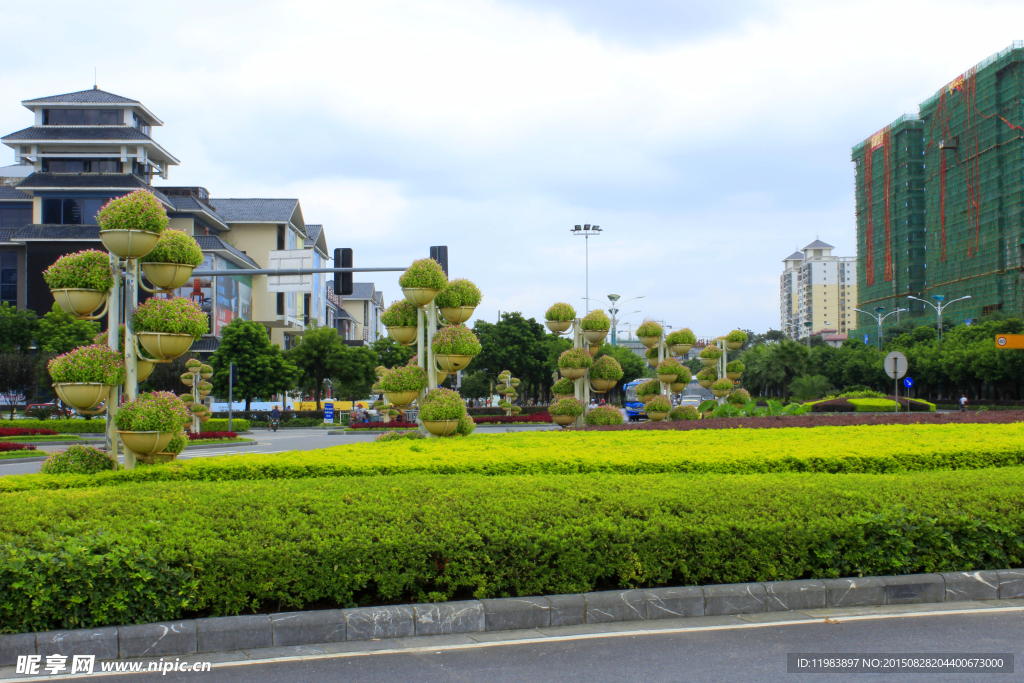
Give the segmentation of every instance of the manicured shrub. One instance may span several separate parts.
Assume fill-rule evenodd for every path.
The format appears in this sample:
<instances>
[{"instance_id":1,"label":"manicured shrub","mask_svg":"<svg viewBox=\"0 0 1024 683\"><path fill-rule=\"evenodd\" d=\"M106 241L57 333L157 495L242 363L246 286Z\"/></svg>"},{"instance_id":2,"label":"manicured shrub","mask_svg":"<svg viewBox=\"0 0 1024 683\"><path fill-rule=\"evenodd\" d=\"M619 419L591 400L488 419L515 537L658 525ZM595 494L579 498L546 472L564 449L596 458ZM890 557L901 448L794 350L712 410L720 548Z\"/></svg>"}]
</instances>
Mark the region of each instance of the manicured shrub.
<instances>
[{"instance_id":1,"label":"manicured shrub","mask_svg":"<svg viewBox=\"0 0 1024 683\"><path fill-rule=\"evenodd\" d=\"M116 470L119 466L102 451L92 447L86 446L73 445L62 451L58 451L49 455L42 465L40 471L44 474L76 474L91 475L99 472Z\"/></svg>"},{"instance_id":2,"label":"manicured shrub","mask_svg":"<svg viewBox=\"0 0 1024 683\"><path fill-rule=\"evenodd\" d=\"M428 378L425 370L417 366L399 366L390 370L381 377L380 384L383 391L388 392L419 391L428 385Z\"/></svg>"},{"instance_id":3,"label":"manicured shrub","mask_svg":"<svg viewBox=\"0 0 1024 683\"><path fill-rule=\"evenodd\" d=\"M713 391L721 392L722 391L731 391L734 385L733 381L725 378L720 379L712 383L710 389Z\"/></svg>"},{"instance_id":4,"label":"manicured shrub","mask_svg":"<svg viewBox=\"0 0 1024 683\"><path fill-rule=\"evenodd\" d=\"M746 341L748 337L747 333L741 330L734 330L724 337L726 341L735 343L738 342L742 343Z\"/></svg>"},{"instance_id":5,"label":"manicured shrub","mask_svg":"<svg viewBox=\"0 0 1024 683\"><path fill-rule=\"evenodd\" d=\"M396 430L380 434L375 438L375 442L385 442L409 439L425 439L426 437L415 430L401 431Z\"/></svg>"},{"instance_id":6,"label":"manicured shrub","mask_svg":"<svg viewBox=\"0 0 1024 683\"><path fill-rule=\"evenodd\" d=\"M49 289L88 289L105 292L112 288L114 281L114 274L110 262L110 255L106 252L95 250L84 250L60 258L42 273Z\"/></svg>"},{"instance_id":7,"label":"manicured shrub","mask_svg":"<svg viewBox=\"0 0 1024 683\"><path fill-rule=\"evenodd\" d=\"M23 444L11 442L4 442L0 442L0 452L7 452L31 450L36 450L36 446L29 444Z\"/></svg>"},{"instance_id":8,"label":"manicured shrub","mask_svg":"<svg viewBox=\"0 0 1024 683\"><path fill-rule=\"evenodd\" d=\"M412 303L406 300L400 300L394 302L382 313L381 318L382 323L388 327L416 327L418 323L417 314L418 308Z\"/></svg>"},{"instance_id":9,"label":"manicured shrub","mask_svg":"<svg viewBox=\"0 0 1024 683\"><path fill-rule=\"evenodd\" d=\"M182 334L189 334L197 338L209 332L209 319L196 303L184 297L175 297L168 299L154 297L147 300L137 308L133 316L134 328L136 332L152 332Z\"/></svg>"},{"instance_id":10,"label":"manicured shrub","mask_svg":"<svg viewBox=\"0 0 1024 683\"><path fill-rule=\"evenodd\" d=\"M710 381L712 382L718 379L717 374L717 370L713 367L705 367L696 374L697 381Z\"/></svg>"},{"instance_id":11,"label":"manicured shrub","mask_svg":"<svg viewBox=\"0 0 1024 683\"><path fill-rule=\"evenodd\" d=\"M584 405L577 399L573 397L567 397L561 399L554 403L549 408L549 414L559 416L570 416L574 418L578 417L584 413Z\"/></svg>"},{"instance_id":12,"label":"manicured shrub","mask_svg":"<svg viewBox=\"0 0 1024 683\"><path fill-rule=\"evenodd\" d=\"M699 357L707 359L716 359L721 358L722 354L722 350L712 345L708 345L700 352Z\"/></svg>"},{"instance_id":13,"label":"manicured shrub","mask_svg":"<svg viewBox=\"0 0 1024 683\"><path fill-rule=\"evenodd\" d=\"M653 321L645 321L636 329L636 337L655 337L660 339L663 329L661 325Z\"/></svg>"},{"instance_id":14,"label":"manicured shrub","mask_svg":"<svg viewBox=\"0 0 1024 683\"><path fill-rule=\"evenodd\" d=\"M421 288L442 290L449 280L438 262L430 258L415 260L399 279L400 288Z\"/></svg>"},{"instance_id":15,"label":"manicured shrub","mask_svg":"<svg viewBox=\"0 0 1024 683\"><path fill-rule=\"evenodd\" d=\"M696 343L696 338L693 332L688 328L684 328L680 330L671 332L666 338L666 343L669 345L677 345L688 344L692 345Z\"/></svg>"},{"instance_id":16,"label":"manicured shrub","mask_svg":"<svg viewBox=\"0 0 1024 683\"><path fill-rule=\"evenodd\" d=\"M657 346L646 349L644 353L645 358L656 361L659 356L659 350Z\"/></svg>"},{"instance_id":17,"label":"manicured shrub","mask_svg":"<svg viewBox=\"0 0 1024 683\"><path fill-rule=\"evenodd\" d=\"M422 421L435 421L456 420L466 413L465 405L460 395L454 391L442 388L438 388L427 392L421 403L419 414Z\"/></svg>"},{"instance_id":18,"label":"manicured shrub","mask_svg":"<svg viewBox=\"0 0 1024 683\"><path fill-rule=\"evenodd\" d=\"M201 432L206 433L211 432L226 431L228 428L228 419L212 418L201 425ZM236 417L232 421L232 426L236 432L245 432L249 430L250 426L250 420Z\"/></svg>"},{"instance_id":19,"label":"manicured shrub","mask_svg":"<svg viewBox=\"0 0 1024 683\"><path fill-rule=\"evenodd\" d=\"M202 380L198 383L198 387L201 392L208 392L212 391L213 385L209 381Z\"/></svg>"},{"instance_id":20,"label":"manicured shrub","mask_svg":"<svg viewBox=\"0 0 1024 683\"><path fill-rule=\"evenodd\" d=\"M119 430L128 431L144 431L177 432L191 422L191 414L184 404L171 392L152 392L139 395L137 399L124 403L117 412L115 420Z\"/></svg>"},{"instance_id":21,"label":"manicured shrub","mask_svg":"<svg viewBox=\"0 0 1024 683\"><path fill-rule=\"evenodd\" d=\"M458 418L458 426L455 432L463 436L469 436L475 429L476 424L472 418L465 414L464 414Z\"/></svg>"},{"instance_id":22,"label":"manicured shrub","mask_svg":"<svg viewBox=\"0 0 1024 683\"><path fill-rule=\"evenodd\" d=\"M574 320L576 316L575 309L569 304L560 302L553 305L546 311L545 318L547 321L560 322L569 322Z\"/></svg>"},{"instance_id":23,"label":"manicured shrub","mask_svg":"<svg viewBox=\"0 0 1024 683\"><path fill-rule=\"evenodd\" d=\"M660 381L656 379L650 379L636 386L636 394L639 400L643 397L660 394L662 389Z\"/></svg>"},{"instance_id":24,"label":"manicured shrub","mask_svg":"<svg viewBox=\"0 0 1024 683\"><path fill-rule=\"evenodd\" d=\"M163 232L156 246L146 255L139 260L143 262L183 264L197 267L202 264L204 259L202 251L196 240L183 231L174 229L168 229Z\"/></svg>"},{"instance_id":25,"label":"manicured shrub","mask_svg":"<svg viewBox=\"0 0 1024 683\"><path fill-rule=\"evenodd\" d=\"M105 346L90 345L76 348L49 361L47 368L54 383L99 383L115 386L121 385L125 379L125 368L123 359L118 353Z\"/></svg>"},{"instance_id":26,"label":"manicured shrub","mask_svg":"<svg viewBox=\"0 0 1024 683\"><path fill-rule=\"evenodd\" d=\"M700 419L700 414L696 406L688 405L684 405L675 407L669 414L669 418L674 421L691 420L696 420Z\"/></svg>"},{"instance_id":27,"label":"manicured shrub","mask_svg":"<svg viewBox=\"0 0 1024 683\"><path fill-rule=\"evenodd\" d=\"M615 425L622 424L624 419L620 410L610 405L599 406L589 411L585 418L586 425Z\"/></svg>"},{"instance_id":28,"label":"manicured shrub","mask_svg":"<svg viewBox=\"0 0 1024 683\"><path fill-rule=\"evenodd\" d=\"M176 433L171 439L165 448L163 452L176 454L180 454L188 444L190 439L188 433L182 430Z\"/></svg>"},{"instance_id":29,"label":"manicured shrub","mask_svg":"<svg viewBox=\"0 0 1024 683\"><path fill-rule=\"evenodd\" d=\"M446 326L436 332L431 345L434 354L445 354L475 356L481 352L482 348L478 339L464 324Z\"/></svg>"},{"instance_id":30,"label":"manicured shrub","mask_svg":"<svg viewBox=\"0 0 1024 683\"><path fill-rule=\"evenodd\" d=\"M681 365L677 375L676 383L690 384L692 377L690 370L685 366Z\"/></svg>"},{"instance_id":31,"label":"manicured shrub","mask_svg":"<svg viewBox=\"0 0 1024 683\"><path fill-rule=\"evenodd\" d=\"M561 378L553 384L551 389L553 394L568 395L575 393L575 381L568 378Z\"/></svg>"},{"instance_id":32,"label":"manicured shrub","mask_svg":"<svg viewBox=\"0 0 1024 683\"><path fill-rule=\"evenodd\" d=\"M161 203L151 192L144 190L137 190L127 195L113 199L103 206L97 217L101 230L136 230L159 233L163 232L168 225L169 220Z\"/></svg>"},{"instance_id":33,"label":"manicured shrub","mask_svg":"<svg viewBox=\"0 0 1024 683\"><path fill-rule=\"evenodd\" d=\"M0 436L18 436L27 435L21 430L36 430L40 435L45 434L103 433L105 429L105 421L101 420L58 419L50 420L28 419L14 420L16 421L4 420L0 421ZM15 429L15 433L7 434L10 429Z\"/></svg>"},{"instance_id":34,"label":"manicured shrub","mask_svg":"<svg viewBox=\"0 0 1024 683\"><path fill-rule=\"evenodd\" d=\"M742 406L751 400L751 396L747 390L741 388L733 391L726 398L727 402L733 405Z\"/></svg>"},{"instance_id":35,"label":"manicured shrub","mask_svg":"<svg viewBox=\"0 0 1024 683\"><path fill-rule=\"evenodd\" d=\"M213 373L213 367L210 365L206 364L202 364L200 367L200 372L203 373L209 373L207 374Z\"/></svg>"},{"instance_id":36,"label":"manicured shrub","mask_svg":"<svg viewBox=\"0 0 1024 683\"><path fill-rule=\"evenodd\" d=\"M587 369L592 367L594 363L593 358L586 349L578 347L573 347L561 353L558 360L558 367L562 368L577 369Z\"/></svg>"},{"instance_id":37,"label":"manicured shrub","mask_svg":"<svg viewBox=\"0 0 1024 683\"><path fill-rule=\"evenodd\" d=\"M590 371L590 379L612 380L617 381L622 379L624 373L618 361L613 357L609 355L605 355L596 359Z\"/></svg>"},{"instance_id":38,"label":"manicured shrub","mask_svg":"<svg viewBox=\"0 0 1024 683\"><path fill-rule=\"evenodd\" d=\"M463 306L478 307L482 299L482 293L474 283L466 279L456 279L448 282L445 286L436 296L434 302L438 308L451 308Z\"/></svg>"},{"instance_id":39,"label":"manicured shrub","mask_svg":"<svg viewBox=\"0 0 1024 683\"><path fill-rule=\"evenodd\" d=\"M735 373L741 373L745 371L745 366L742 362L738 360L730 361L726 366L726 372Z\"/></svg>"},{"instance_id":40,"label":"manicured shrub","mask_svg":"<svg viewBox=\"0 0 1024 683\"><path fill-rule=\"evenodd\" d=\"M581 321L581 329L589 331L607 331L610 327L611 322L607 315L601 309L595 309L586 315Z\"/></svg>"},{"instance_id":41,"label":"manicured shrub","mask_svg":"<svg viewBox=\"0 0 1024 683\"><path fill-rule=\"evenodd\" d=\"M657 365L656 374L661 375L679 375L684 368L680 362L674 358L668 358Z\"/></svg>"},{"instance_id":42,"label":"manicured shrub","mask_svg":"<svg viewBox=\"0 0 1024 683\"><path fill-rule=\"evenodd\" d=\"M645 410L647 413L656 412L663 412L667 413L672 410L672 406L668 397L663 394L658 394L651 399L646 405Z\"/></svg>"}]
</instances>

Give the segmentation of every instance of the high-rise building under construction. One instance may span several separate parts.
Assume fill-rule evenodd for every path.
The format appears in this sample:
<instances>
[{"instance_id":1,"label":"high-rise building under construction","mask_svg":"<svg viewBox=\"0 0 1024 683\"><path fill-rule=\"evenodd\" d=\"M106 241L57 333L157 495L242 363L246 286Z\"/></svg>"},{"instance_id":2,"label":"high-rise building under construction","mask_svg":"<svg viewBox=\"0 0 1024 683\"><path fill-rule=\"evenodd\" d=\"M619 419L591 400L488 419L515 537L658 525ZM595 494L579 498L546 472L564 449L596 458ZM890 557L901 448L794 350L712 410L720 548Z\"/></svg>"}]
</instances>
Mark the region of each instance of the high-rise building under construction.
<instances>
[{"instance_id":1,"label":"high-rise building under construction","mask_svg":"<svg viewBox=\"0 0 1024 683\"><path fill-rule=\"evenodd\" d=\"M923 325L936 323L933 308L907 298L913 296L932 301L937 294L949 301L969 294L971 299L958 303L943 315L946 322L961 322L997 311L1017 316L1024 315L1020 284L1024 260L1024 40L1011 45L951 81L919 106L919 114L906 114L853 148L858 250L858 307L867 310L904 308ZM857 314L857 331L874 339L876 324L867 315Z\"/></svg>"}]
</instances>

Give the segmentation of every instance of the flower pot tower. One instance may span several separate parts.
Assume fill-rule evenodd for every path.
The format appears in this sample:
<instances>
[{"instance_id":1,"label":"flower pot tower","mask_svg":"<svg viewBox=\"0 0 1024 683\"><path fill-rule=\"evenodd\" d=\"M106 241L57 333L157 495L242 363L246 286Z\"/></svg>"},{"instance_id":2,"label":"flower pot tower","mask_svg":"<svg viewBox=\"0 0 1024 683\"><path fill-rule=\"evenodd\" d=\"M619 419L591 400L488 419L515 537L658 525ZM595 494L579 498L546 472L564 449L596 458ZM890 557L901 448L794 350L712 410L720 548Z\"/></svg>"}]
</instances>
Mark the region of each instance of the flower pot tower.
<instances>
[{"instance_id":1,"label":"flower pot tower","mask_svg":"<svg viewBox=\"0 0 1024 683\"><path fill-rule=\"evenodd\" d=\"M595 309L582 318L578 318L572 306L559 302L550 307L546 313L546 325L553 333L561 335L571 331L573 338L573 346L561 355L558 362L560 374L574 383L574 397L583 407L583 411L575 416L567 414L560 418L564 421L569 417L575 417L571 424L578 427L584 426L586 416L590 408L590 396L592 388L591 369L594 365L593 355L596 355L609 331L611 322L607 315L599 309Z\"/></svg>"}]
</instances>

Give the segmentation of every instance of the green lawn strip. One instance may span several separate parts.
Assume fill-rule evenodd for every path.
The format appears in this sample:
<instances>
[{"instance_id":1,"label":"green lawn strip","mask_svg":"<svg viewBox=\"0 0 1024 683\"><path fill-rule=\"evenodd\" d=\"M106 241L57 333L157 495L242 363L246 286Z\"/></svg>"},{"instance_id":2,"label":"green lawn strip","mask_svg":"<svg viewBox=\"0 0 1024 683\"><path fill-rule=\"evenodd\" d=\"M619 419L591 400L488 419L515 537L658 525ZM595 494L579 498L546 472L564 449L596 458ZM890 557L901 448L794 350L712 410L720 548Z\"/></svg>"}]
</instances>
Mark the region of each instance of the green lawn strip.
<instances>
[{"instance_id":1,"label":"green lawn strip","mask_svg":"<svg viewBox=\"0 0 1024 683\"><path fill-rule=\"evenodd\" d=\"M0 460L33 457L46 457L49 453L39 450L18 450L14 451L8 451L0 452Z\"/></svg>"},{"instance_id":2,"label":"green lawn strip","mask_svg":"<svg viewBox=\"0 0 1024 683\"><path fill-rule=\"evenodd\" d=\"M241 443L254 441L254 439L240 437L233 439L202 439L189 441L188 446L214 444Z\"/></svg>"},{"instance_id":3,"label":"green lawn strip","mask_svg":"<svg viewBox=\"0 0 1024 683\"><path fill-rule=\"evenodd\" d=\"M0 492L42 488L95 487L142 481L173 480L228 480L405 475L409 474L558 475L585 473L651 474L659 473L736 474L804 471L839 474L908 472L941 469L971 469L1024 465L1024 423L1004 424L870 425L832 427L763 429L554 432L535 431L493 435L475 435L458 439L398 440L386 443L356 443L309 451L293 451L277 454L243 453L169 463L163 466L85 476L77 475L41 476L15 475L0 478Z\"/></svg>"},{"instance_id":4,"label":"green lawn strip","mask_svg":"<svg viewBox=\"0 0 1024 683\"><path fill-rule=\"evenodd\" d=\"M23 443L30 442L63 441L74 441L83 439L80 436L68 434L60 435L17 436L0 437L0 441L7 442Z\"/></svg>"},{"instance_id":5,"label":"green lawn strip","mask_svg":"<svg viewBox=\"0 0 1024 683\"><path fill-rule=\"evenodd\" d=\"M571 593L618 588L937 572L1021 566L1024 556L1024 467L954 472L942 471L887 475L760 474L756 475L569 475L561 477L441 475L212 482L149 482L125 487L23 492L0 496L0 545L0 622L15 631L67 628L69 618L79 627L247 612L260 607L299 609L313 605L382 604L434 600ZM139 565L153 578L143 591L124 592L124 580ZM60 551L60 581L53 584L54 551Z\"/></svg>"}]
</instances>

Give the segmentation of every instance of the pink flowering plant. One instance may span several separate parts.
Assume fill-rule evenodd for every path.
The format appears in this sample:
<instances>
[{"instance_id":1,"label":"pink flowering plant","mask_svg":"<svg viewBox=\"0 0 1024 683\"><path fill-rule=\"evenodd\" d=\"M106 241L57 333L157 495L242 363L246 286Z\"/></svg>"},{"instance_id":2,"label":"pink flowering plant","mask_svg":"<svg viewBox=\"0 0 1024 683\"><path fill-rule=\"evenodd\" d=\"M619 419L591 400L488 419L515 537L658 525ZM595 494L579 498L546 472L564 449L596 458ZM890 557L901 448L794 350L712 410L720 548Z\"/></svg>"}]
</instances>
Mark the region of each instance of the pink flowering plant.
<instances>
[{"instance_id":1,"label":"pink flowering plant","mask_svg":"<svg viewBox=\"0 0 1024 683\"><path fill-rule=\"evenodd\" d=\"M553 383L551 390L553 394L566 395L574 394L575 388L575 381L569 378L562 378Z\"/></svg>"},{"instance_id":2,"label":"pink flowering plant","mask_svg":"<svg viewBox=\"0 0 1024 683\"><path fill-rule=\"evenodd\" d=\"M575 418L583 414L584 406L577 398L570 397L560 399L549 407L549 414L557 416L569 416Z\"/></svg>"},{"instance_id":3,"label":"pink flowering plant","mask_svg":"<svg viewBox=\"0 0 1024 683\"><path fill-rule=\"evenodd\" d=\"M96 250L84 250L60 258L42 273L49 289L87 289L104 292L110 291L114 283L114 272L111 266L109 254Z\"/></svg>"},{"instance_id":4,"label":"pink flowering plant","mask_svg":"<svg viewBox=\"0 0 1024 683\"><path fill-rule=\"evenodd\" d=\"M479 305L482 300L482 294L479 288L472 282L466 279L456 279L447 283L435 298L434 303L440 308L453 308L462 306L475 307Z\"/></svg>"},{"instance_id":5,"label":"pink flowering plant","mask_svg":"<svg viewBox=\"0 0 1024 683\"><path fill-rule=\"evenodd\" d=\"M561 353L558 360L558 367L562 368L577 369L586 369L592 367L594 363L593 358L586 349L578 347L573 347Z\"/></svg>"},{"instance_id":6,"label":"pink flowering plant","mask_svg":"<svg viewBox=\"0 0 1024 683\"><path fill-rule=\"evenodd\" d=\"M638 398L641 398L649 396L656 395L661 393L661 384L659 380L655 379L650 379L638 385L635 390Z\"/></svg>"},{"instance_id":7,"label":"pink flowering plant","mask_svg":"<svg viewBox=\"0 0 1024 683\"><path fill-rule=\"evenodd\" d=\"M119 465L103 452L95 448L87 446L73 445L66 450L54 452L46 459L41 468L40 472L44 474L93 474L103 471L119 469Z\"/></svg>"},{"instance_id":8,"label":"pink flowering plant","mask_svg":"<svg viewBox=\"0 0 1024 683\"><path fill-rule=\"evenodd\" d=\"M428 421L436 421L457 420L466 414L465 404L458 393L449 389L437 388L428 392L421 403L419 415L421 420Z\"/></svg>"},{"instance_id":9,"label":"pink flowering plant","mask_svg":"<svg viewBox=\"0 0 1024 683\"><path fill-rule=\"evenodd\" d=\"M175 229L170 229L164 231L153 250L139 260L143 262L183 264L197 267L202 264L204 257L201 249L196 240L183 231Z\"/></svg>"},{"instance_id":10,"label":"pink flowering plant","mask_svg":"<svg viewBox=\"0 0 1024 683\"><path fill-rule=\"evenodd\" d=\"M648 321L643 323L636 329L636 337L660 337L663 331L662 326L656 322L652 321Z\"/></svg>"},{"instance_id":11,"label":"pink flowering plant","mask_svg":"<svg viewBox=\"0 0 1024 683\"><path fill-rule=\"evenodd\" d=\"M609 405L604 405L593 409L587 415L585 419L587 425L618 425L622 424L624 420L621 412L613 406Z\"/></svg>"},{"instance_id":12,"label":"pink flowering plant","mask_svg":"<svg viewBox=\"0 0 1024 683\"><path fill-rule=\"evenodd\" d=\"M478 355L482 349L480 342L474 334L464 324L445 326L434 335L431 347L435 354L443 354L473 356Z\"/></svg>"},{"instance_id":13,"label":"pink flowering plant","mask_svg":"<svg viewBox=\"0 0 1024 683\"><path fill-rule=\"evenodd\" d=\"M406 300L400 300L392 303L384 312L381 316L381 320L384 325L388 327L413 327L417 326L417 307L412 303Z\"/></svg>"},{"instance_id":14,"label":"pink flowering plant","mask_svg":"<svg viewBox=\"0 0 1024 683\"><path fill-rule=\"evenodd\" d=\"M617 381L623 378L624 373L618 361L613 356L605 355L597 359L591 369L590 374L590 379L612 380Z\"/></svg>"},{"instance_id":15,"label":"pink flowering plant","mask_svg":"<svg viewBox=\"0 0 1024 683\"><path fill-rule=\"evenodd\" d=\"M670 345L692 345L696 342L696 338L693 332L688 328L684 328L681 330L675 331L669 334L666 339L666 343Z\"/></svg>"},{"instance_id":16,"label":"pink flowering plant","mask_svg":"<svg viewBox=\"0 0 1024 683\"><path fill-rule=\"evenodd\" d=\"M125 368L123 360L118 353L104 346L97 345L81 346L50 360L47 366L50 376L55 383L98 383L114 386L122 384L125 379Z\"/></svg>"},{"instance_id":17,"label":"pink flowering plant","mask_svg":"<svg viewBox=\"0 0 1024 683\"><path fill-rule=\"evenodd\" d=\"M657 364L656 373L659 375L679 375L683 367L679 361L673 358L668 358Z\"/></svg>"},{"instance_id":18,"label":"pink flowering plant","mask_svg":"<svg viewBox=\"0 0 1024 683\"><path fill-rule=\"evenodd\" d=\"M455 432L463 436L469 436L475 429L475 422L468 414L464 414L458 418L458 425Z\"/></svg>"},{"instance_id":19,"label":"pink flowering plant","mask_svg":"<svg viewBox=\"0 0 1024 683\"><path fill-rule=\"evenodd\" d=\"M581 321L581 329L589 331L606 331L610 328L611 322L608 316L601 309L595 309L586 315Z\"/></svg>"},{"instance_id":20,"label":"pink flowering plant","mask_svg":"<svg viewBox=\"0 0 1024 683\"><path fill-rule=\"evenodd\" d=\"M171 392L152 392L141 394L137 399L124 403L118 411L115 419L117 428L123 431L143 431L178 432L191 422L190 412L182 402Z\"/></svg>"},{"instance_id":21,"label":"pink flowering plant","mask_svg":"<svg viewBox=\"0 0 1024 683\"><path fill-rule=\"evenodd\" d=\"M672 408L669 398L663 394L660 394L655 396L646 404L645 409L647 413L656 412L670 412Z\"/></svg>"},{"instance_id":22,"label":"pink flowering plant","mask_svg":"<svg viewBox=\"0 0 1024 683\"><path fill-rule=\"evenodd\" d=\"M196 303L184 297L175 297L170 299L154 298L149 299L135 310L133 319L135 333L143 332L189 334L197 338L209 332L209 320Z\"/></svg>"},{"instance_id":23,"label":"pink flowering plant","mask_svg":"<svg viewBox=\"0 0 1024 683\"><path fill-rule=\"evenodd\" d=\"M545 319L549 321L558 322L569 322L574 320L576 313L574 309L570 304L560 302L551 306L545 313Z\"/></svg>"},{"instance_id":24,"label":"pink flowering plant","mask_svg":"<svg viewBox=\"0 0 1024 683\"><path fill-rule=\"evenodd\" d=\"M164 449L166 453L180 454L188 444L190 439L187 433L182 430L175 434Z\"/></svg>"},{"instance_id":25,"label":"pink flowering plant","mask_svg":"<svg viewBox=\"0 0 1024 683\"><path fill-rule=\"evenodd\" d=\"M426 371L416 365L395 367L380 377L379 383L384 392L418 391L426 387L428 383Z\"/></svg>"},{"instance_id":26,"label":"pink flowering plant","mask_svg":"<svg viewBox=\"0 0 1024 683\"><path fill-rule=\"evenodd\" d=\"M402 288L422 288L440 290L444 288L447 283L447 277L438 262L430 258L415 260L399 279L399 283Z\"/></svg>"},{"instance_id":27,"label":"pink flowering plant","mask_svg":"<svg viewBox=\"0 0 1024 683\"><path fill-rule=\"evenodd\" d=\"M151 192L144 190L138 190L127 195L113 199L103 206L98 215L98 219L101 231L112 230L131 230L163 233L169 222L167 214L159 200Z\"/></svg>"}]
</instances>

